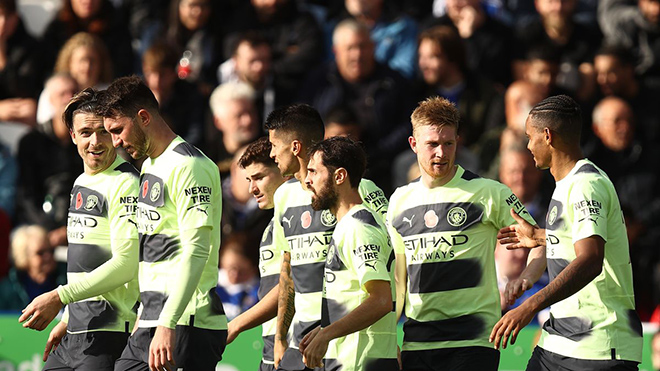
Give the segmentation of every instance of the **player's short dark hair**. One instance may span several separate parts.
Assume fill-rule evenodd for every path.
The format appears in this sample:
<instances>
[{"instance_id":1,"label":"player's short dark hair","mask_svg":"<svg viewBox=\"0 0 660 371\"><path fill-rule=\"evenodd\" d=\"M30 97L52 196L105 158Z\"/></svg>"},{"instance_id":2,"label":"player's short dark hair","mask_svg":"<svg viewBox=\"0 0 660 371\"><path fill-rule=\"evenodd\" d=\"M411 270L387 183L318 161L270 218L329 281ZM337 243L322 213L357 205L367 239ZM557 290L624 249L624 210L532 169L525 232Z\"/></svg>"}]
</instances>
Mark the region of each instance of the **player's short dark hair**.
<instances>
[{"instance_id":1,"label":"player's short dark hair","mask_svg":"<svg viewBox=\"0 0 660 371\"><path fill-rule=\"evenodd\" d=\"M105 90L99 93L97 114L104 117L110 117L114 118L123 117L134 117L140 109L145 109L153 113L157 113L159 107L158 102L154 95L140 77L134 76L123 77L116 80Z\"/></svg>"},{"instance_id":2,"label":"player's short dark hair","mask_svg":"<svg viewBox=\"0 0 660 371\"><path fill-rule=\"evenodd\" d=\"M367 160L365 151L360 144L347 137L331 137L315 144L311 146L308 153L310 158L317 152L321 153L321 158L325 166L333 171L339 168L345 168L349 177L351 187L356 188L358 187L366 169Z\"/></svg>"},{"instance_id":3,"label":"player's short dark hair","mask_svg":"<svg viewBox=\"0 0 660 371\"><path fill-rule=\"evenodd\" d=\"M299 140L308 146L323 140L325 130L323 121L318 111L310 105L304 104L294 104L273 110L266 119L264 126L264 130L277 130L293 136L295 139Z\"/></svg>"},{"instance_id":4,"label":"player's short dark hair","mask_svg":"<svg viewBox=\"0 0 660 371\"><path fill-rule=\"evenodd\" d=\"M268 167L276 167L277 165L274 160L270 158L271 144L267 137L262 137L248 145L242 155L238 160L238 164L241 168L245 168L253 164L262 164Z\"/></svg>"},{"instance_id":5,"label":"player's short dark hair","mask_svg":"<svg viewBox=\"0 0 660 371\"><path fill-rule=\"evenodd\" d=\"M567 142L572 143L579 143L582 125L582 118L580 106L574 99L566 95L557 95L546 98L533 107L529 114L531 124L537 128L541 128L546 127L555 132Z\"/></svg>"},{"instance_id":6,"label":"player's short dark hair","mask_svg":"<svg viewBox=\"0 0 660 371\"><path fill-rule=\"evenodd\" d=\"M605 44L598 49L595 54L595 57L602 56L610 56L616 58L621 64L632 67L636 65L636 60L635 56L632 51L628 48L624 47L620 45L609 43L611 44Z\"/></svg>"},{"instance_id":7,"label":"player's short dark hair","mask_svg":"<svg viewBox=\"0 0 660 371\"><path fill-rule=\"evenodd\" d=\"M73 130L73 120L75 115L81 113L96 114L98 106L98 97L99 93L94 88L88 87L74 96L67 105L62 115L62 119L70 130Z\"/></svg>"},{"instance_id":8,"label":"player's short dark hair","mask_svg":"<svg viewBox=\"0 0 660 371\"><path fill-rule=\"evenodd\" d=\"M232 47L232 55L236 55L238 49L241 44L245 43L254 48L263 45L270 46L268 39L260 32L255 30L251 30L242 34L237 38Z\"/></svg>"}]
</instances>

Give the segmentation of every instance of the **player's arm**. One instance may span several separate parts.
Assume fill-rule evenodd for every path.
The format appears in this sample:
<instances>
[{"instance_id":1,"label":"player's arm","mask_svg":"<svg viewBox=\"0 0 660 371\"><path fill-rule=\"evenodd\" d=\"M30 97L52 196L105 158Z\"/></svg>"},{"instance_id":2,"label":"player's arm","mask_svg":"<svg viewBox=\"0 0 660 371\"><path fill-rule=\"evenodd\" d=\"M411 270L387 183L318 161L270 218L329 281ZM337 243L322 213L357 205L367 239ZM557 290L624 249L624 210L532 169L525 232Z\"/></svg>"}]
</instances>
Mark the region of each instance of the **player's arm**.
<instances>
[{"instance_id":1,"label":"player's arm","mask_svg":"<svg viewBox=\"0 0 660 371\"><path fill-rule=\"evenodd\" d=\"M404 309L407 291L407 266L405 254L396 254L395 273L396 304L396 315L397 321L400 319Z\"/></svg>"},{"instance_id":2,"label":"player's arm","mask_svg":"<svg viewBox=\"0 0 660 371\"><path fill-rule=\"evenodd\" d=\"M489 340L495 344L495 349L499 348L501 339L503 348L506 348L506 343L511 334L511 344L515 343L516 338L520 330L527 325L536 314L541 310L578 292L601 273L603 261L605 240L599 236L593 236L577 241L574 245L577 257L553 280L544 288L516 308L506 313L495 326L492 331Z\"/></svg>"},{"instance_id":3,"label":"player's arm","mask_svg":"<svg viewBox=\"0 0 660 371\"><path fill-rule=\"evenodd\" d=\"M326 327L322 328L318 327L304 337L300 345L300 350L303 354L303 359L306 366L310 368L321 367L323 359L327 350L328 344L331 340L362 330L373 324L392 310L392 299L390 282L382 280L372 280L364 284L365 289L369 295L367 299L352 311L340 319Z\"/></svg>"},{"instance_id":4,"label":"player's arm","mask_svg":"<svg viewBox=\"0 0 660 371\"><path fill-rule=\"evenodd\" d=\"M137 275L138 265L138 245L137 230L134 225L129 222L134 216L134 204L121 204L119 201L122 196L135 195L139 190L137 177L130 176L118 186L117 193L110 196L108 210L111 250L112 255L110 259L79 279L37 297L24 309L19 322L27 321L22 326L41 331L46 328L64 305L97 296L108 292L130 281Z\"/></svg>"},{"instance_id":5,"label":"player's arm","mask_svg":"<svg viewBox=\"0 0 660 371\"><path fill-rule=\"evenodd\" d=\"M275 367L277 368L288 346L287 334L295 313L295 297L294 284L291 272L291 262L290 252L283 252L278 292L277 323L274 341L274 357Z\"/></svg>"},{"instance_id":6,"label":"player's arm","mask_svg":"<svg viewBox=\"0 0 660 371\"><path fill-rule=\"evenodd\" d=\"M228 324L228 329L227 344L231 343L238 335L244 331L254 328L273 318L277 315L278 307L278 302L279 286L276 285L258 302L253 306L232 320Z\"/></svg>"},{"instance_id":7,"label":"player's arm","mask_svg":"<svg viewBox=\"0 0 660 371\"><path fill-rule=\"evenodd\" d=\"M540 278L543 274L546 268L546 249L544 245L530 250L525 268L518 278L512 280L507 283L504 294L506 300L509 305L513 305L517 299L527 290L531 288Z\"/></svg>"},{"instance_id":8,"label":"player's arm","mask_svg":"<svg viewBox=\"0 0 660 371\"><path fill-rule=\"evenodd\" d=\"M510 212L516 223L502 228L498 231L497 239L502 246L508 249L527 248L531 249L542 246L546 246L545 234L545 230L529 222L516 213L512 208Z\"/></svg>"}]
</instances>

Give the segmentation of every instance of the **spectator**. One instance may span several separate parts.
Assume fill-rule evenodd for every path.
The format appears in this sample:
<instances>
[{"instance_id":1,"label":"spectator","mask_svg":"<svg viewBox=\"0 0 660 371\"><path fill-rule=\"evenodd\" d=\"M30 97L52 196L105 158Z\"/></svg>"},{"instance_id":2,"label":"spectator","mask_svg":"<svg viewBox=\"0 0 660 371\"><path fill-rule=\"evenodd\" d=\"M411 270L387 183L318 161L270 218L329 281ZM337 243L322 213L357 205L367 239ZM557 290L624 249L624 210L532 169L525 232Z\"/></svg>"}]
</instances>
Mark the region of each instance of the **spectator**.
<instances>
[{"instance_id":1,"label":"spectator","mask_svg":"<svg viewBox=\"0 0 660 371\"><path fill-rule=\"evenodd\" d=\"M592 85L586 84L593 79L593 70L592 59L595 51L601 41L602 36L597 28L577 21L575 15L578 0L535 0L534 5L540 17L519 29L516 36L516 70L520 70L526 55L532 48L545 47L550 47L555 50L558 63L558 73L557 80L559 86L582 100L591 94Z\"/></svg>"},{"instance_id":2,"label":"spectator","mask_svg":"<svg viewBox=\"0 0 660 371\"><path fill-rule=\"evenodd\" d=\"M513 36L511 29L507 26L493 18L485 11L484 6L480 0L446 0L446 14L436 19L432 19L426 22L426 28L438 25L445 25L452 26L465 41L468 69L472 72L482 73L487 78L503 87L508 85L511 80L511 72Z\"/></svg>"},{"instance_id":3,"label":"spectator","mask_svg":"<svg viewBox=\"0 0 660 371\"><path fill-rule=\"evenodd\" d=\"M275 108L287 104L291 101L292 92L284 90L272 68L272 50L266 38L258 32L247 32L238 38L231 58L224 62L218 69L219 78L221 83L241 81L250 85L256 92L255 102L259 118L259 122L263 122L269 113Z\"/></svg>"},{"instance_id":4,"label":"spectator","mask_svg":"<svg viewBox=\"0 0 660 371\"><path fill-rule=\"evenodd\" d=\"M636 6L633 1L621 0L603 0L599 2L598 13L599 23L608 43L619 45L632 50L637 60L634 71L639 75L654 80L657 85L660 81L660 2L656 0L638 0Z\"/></svg>"},{"instance_id":5,"label":"spectator","mask_svg":"<svg viewBox=\"0 0 660 371\"><path fill-rule=\"evenodd\" d=\"M64 45L60 51L54 69L55 73L69 73L77 82L79 89L83 90L88 87L93 87L99 89L105 89L112 80L112 72L113 68L109 53L103 41L97 35L81 32L72 36Z\"/></svg>"},{"instance_id":6,"label":"spectator","mask_svg":"<svg viewBox=\"0 0 660 371\"><path fill-rule=\"evenodd\" d=\"M616 97L607 97L599 102L593 110L593 130L598 140L588 153L590 159L608 174L617 191L625 218L630 248L631 262L635 273L633 277L637 304L637 310L641 318L648 319L656 303L653 302L656 282L648 277L654 277L655 266L660 259L655 242L660 238L660 195L658 191L660 183L655 164L660 155L656 145L645 145L640 141L635 139L635 118L630 105L623 99Z\"/></svg>"},{"instance_id":7,"label":"spectator","mask_svg":"<svg viewBox=\"0 0 660 371\"><path fill-rule=\"evenodd\" d=\"M485 131L501 125L504 120L503 96L497 92L490 81L486 80L477 73L470 73L467 68L464 42L455 30L449 26L436 26L421 33L419 39L419 66L423 79L419 84L416 100L420 101L428 97L438 95L447 99L456 105L461 115L461 120L459 128L459 139L462 145L469 147L479 141L480 137Z\"/></svg>"},{"instance_id":8,"label":"spectator","mask_svg":"<svg viewBox=\"0 0 660 371\"><path fill-rule=\"evenodd\" d=\"M166 43L156 42L144 53L142 60L142 68L146 84L154 94L159 104L161 113L174 132L182 137L189 143L200 148L203 141L204 119L206 111L205 101L194 84L178 78L176 70L179 60L176 51Z\"/></svg>"},{"instance_id":9,"label":"spectator","mask_svg":"<svg viewBox=\"0 0 660 371\"><path fill-rule=\"evenodd\" d=\"M280 84L281 88L287 91L296 91L305 76L321 59L323 48L322 33L312 14L299 10L296 0L251 0L249 1L241 1L233 16L228 28L232 31L225 39L225 47L236 45L235 41L244 33L251 30L260 32L268 39L272 53L272 69ZM225 54L227 58L231 57L231 51L228 47Z\"/></svg>"},{"instance_id":10,"label":"spectator","mask_svg":"<svg viewBox=\"0 0 660 371\"><path fill-rule=\"evenodd\" d=\"M222 84L215 89L210 99L210 106L213 113L214 128L212 130L212 134L207 137L205 153L218 164L221 174L226 175L229 171L232 162L237 151L243 146L256 139L260 132L254 101L254 91L248 84L240 82Z\"/></svg>"},{"instance_id":11,"label":"spectator","mask_svg":"<svg viewBox=\"0 0 660 371\"><path fill-rule=\"evenodd\" d=\"M558 50L551 46L545 45L532 48L527 52L523 75L523 79L539 86L545 96L564 94L568 94L568 92L557 85L557 77L559 73L560 62Z\"/></svg>"},{"instance_id":12,"label":"spectator","mask_svg":"<svg viewBox=\"0 0 660 371\"><path fill-rule=\"evenodd\" d=\"M626 48L605 45L597 52L594 61L597 81L601 96L609 96L614 95L625 99L631 106L636 115L638 137L650 144L656 144L660 137L660 126L657 121L660 116L660 107L657 103L657 98L660 94L660 89L653 87L648 83L636 77L634 71L634 58Z\"/></svg>"},{"instance_id":13,"label":"spectator","mask_svg":"<svg viewBox=\"0 0 660 371\"><path fill-rule=\"evenodd\" d=\"M258 272L258 241L246 232L235 232L224 239L220 251L220 266L216 291L222 300L227 319L231 320L254 305L258 300L259 277Z\"/></svg>"},{"instance_id":14,"label":"spectator","mask_svg":"<svg viewBox=\"0 0 660 371\"><path fill-rule=\"evenodd\" d=\"M41 88L42 76L43 69L40 63L39 54L39 44L33 37L28 34L17 11L15 0L0 0L0 38L0 122L17 122L32 126L36 123L36 99Z\"/></svg>"},{"instance_id":15,"label":"spectator","mask_svg":"<svg viewBox=\"0 0 660 371\"><path fill-rule=\"evenodd\" d=\"M332 109L325 118L325 133L324 137L325 139L336 136L343 136L348 137L357 142L361 140L361 129L356 115L349 107L339 106Z\"/></svg>"},{"instance_id":16,"label":"spectator","mask_svg":"<svg viewBox=\"0 0 660 371\"><path fill-rule=\"evenodd\" d=\"M114 77L129 75L133 70L134 62L130 34L127 27L123 23L120 15L109 0L64 0L61 8L57 15L46 28L43 37L45 52L45 58L49 60L49 65L54 66L56 55L69 38L79 32L85 32L94 34L101 38L107 47L112 61Z\"/></svg>"},{"instance_id":17,"label":"spectator","mask_svg":"<svg viewBox=\"0 0 660 371\"><path fill-rule=\"evenodd\" d=\"M397 154L406 148L406 139L411 128L405 124L408 120L411 99L408 84L399 74L388 67L377 63L374 58L374 45L370 38L368 29L362 24L352 19L347 19L338 24L333 34L333 48L336 60L320 67L309 76L300 95L301 100L314 106L322 116L326 116L337 105L346 105L356 113L362 130L362 135L370 160L370 166L367 176L375 182L388 193L390 189L390 161Z\"/></svg>"},{"instance_id":18,"label":"spectator","mask_svg":"<svg viewBox=\"0 0 660 371\"><path fill-rule=\"evenodd\" d=\"M330 22L327 33L331 35L332 31L339 21L351 17L364 24L370 31L371 38L375 45L374 53L376 61L389 67L409 79L413 79L416 69L416 49L417 25L413 19L399 11L393 2L381 0L344 0L344 8L335 20Z\"/></svg>"},{"instance_id":19,"label":"spectator","mask_svg":"<svg viewBox=\"0 0 660 371\"><path fill-rule=\"evenodd\" d=\"M16 203L17 223L37 224L44 227L49 231L48 237L51 246L66 245L66 228L70 191L77 176L83 172L83 165L69 135L69 131L62 119L62 114L69 101L77 91L76 81L69 74L58 74L48 79L45 89L50 103L54 108L54 116L51 120L28 133L20 140L17 157L19 169Z\"/></svg>"},{"instance_id":20,"label":"spectator","mask_svg":"<svg viewBox=\"0 0 660 371\"><path fill-rule=\"evenodd\" d=\"M213 88L217 84L216 71L221 61L222 51L219 37L217 37L214 28L215 21L212 0L172 0L171 2L167 35L167 41L181 53L178 69L179 78L195 83L203 96L208 97Z\"/></svg>"},{"instance_id":21,"label":"spectator","mask_svg":"<svg viewBox=\"0 0 660 371\"><path fill-rule=\"evenodd\" d=\"M19 227L14 233L11 248L11 253L14 265L10 270L9 274L4 280L0 281L0 310L11 310L18 311L25 307L38 295L54 289L59 285L66 283L66 269L64 264L58 264L54 257L54 247L49 244L46 229L36 225Z\"/></svg>"}]
</instances>

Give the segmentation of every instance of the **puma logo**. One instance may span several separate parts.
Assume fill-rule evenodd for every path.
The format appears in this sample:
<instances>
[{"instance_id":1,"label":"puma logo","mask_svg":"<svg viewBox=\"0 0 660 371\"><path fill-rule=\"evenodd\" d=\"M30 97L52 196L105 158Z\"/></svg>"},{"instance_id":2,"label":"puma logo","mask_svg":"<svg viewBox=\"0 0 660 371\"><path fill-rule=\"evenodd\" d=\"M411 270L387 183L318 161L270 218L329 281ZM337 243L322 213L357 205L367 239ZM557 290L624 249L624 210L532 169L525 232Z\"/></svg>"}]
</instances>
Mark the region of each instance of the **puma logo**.
<instances>
[{"instance_id":1,"label":"puma logo","mask_svg":"<svg viewBox=\"0 0 660 371\"><path fill-rule=\"evenodd\" d=\"M413 214L414 215L410 218L406 217L403 217L403 222L405 222L409 223L409 227L412 228L412 222L414 218L415 215Z\"/></svg>"},{"instance_id":2,"label":"puma logo","mask_svg":"<svg viewBox=\"0 0 660 371\"><path fill-rule=\"evenodd\" d=\"M128 222L134 225L135 225L136 228L138 228L138 226L136 222L130 219L128 219Z\"/></svg>"},{"instance_id":3,"label":"puma logo","mask_svg":"<svg viewBox=\"0 0 660 371\"><path fill-rule=\"evenodd\" d=\"M370 262L365 262L364 265L371 268L375 271L376 271L375 263L373 264L368 263Z\"/></svg>"},{"instance_id":4,"label":"puma logo","mask_svg":"<svg viewBox=\"0 0 660 371\"><path fill-rule=\"evenodd\" d=\"M196 210L197 210L204 213L204 214L208 216L207 208L205 209L203 209L199 207L197 207Z\"/></svg>"},{"instance_id":5,"label":"puma logo","mask_svg":"<svg viewBox=\"0 0 660 371\"><path fill-rule=\"evenodd\" d=\"M282 219L282 221L287 223L289 229L290 227L291 229L291 221L293 217L293 216L288 218L285 216L283 216Z\"/></svg>"},{"instance_id":6,"label":"puma logo","mask_svg":"<svg viewBox=\"0 0 660 371\"><path fill-rule=\"evenodd\" d=\"M583 218L577 221L580 222L581 222L587 219L592 221L597 226L598 226L597 221L598 220L590 217L587 217Z\"/></svg>"}]
</instances>

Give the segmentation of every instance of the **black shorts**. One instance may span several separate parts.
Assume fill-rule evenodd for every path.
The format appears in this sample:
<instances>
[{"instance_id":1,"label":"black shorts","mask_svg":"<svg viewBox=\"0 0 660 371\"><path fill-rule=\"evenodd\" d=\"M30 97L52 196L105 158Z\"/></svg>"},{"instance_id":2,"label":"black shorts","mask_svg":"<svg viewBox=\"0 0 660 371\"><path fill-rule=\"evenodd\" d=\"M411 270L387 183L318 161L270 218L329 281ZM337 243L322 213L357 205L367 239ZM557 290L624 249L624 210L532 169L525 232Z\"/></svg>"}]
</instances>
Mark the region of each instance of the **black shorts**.
<instances>
[{"instance_id":1,"label":"black shorts","mask_svg":"<svg viewBox=\"0 0 660 371\"><path fill-rule=\"evenodd\" d=\"M263 359L260 363L258 371L275 371L275 369L274 364L270 363L265 363L264 364Z\"/></svg>"},{"instance_id":2,"label":"black shorts","mask_svg":"<svg viewBox=\"0 0 660 371\"><path fill-rule=\"evenodd\" d=\"M43 370L49 370L58 371L71 370L90 371L94 370L113 371L115 361L119 358L126 345L129 334L124 332L97 331L78 334L65 334L60 344L55 351L50 354L44 366Z\"/></svg>"},{"instance_id":3,"label":"black shorts","mask_svg":"<svg viewBox=\"0 0 660 371\"><path fill-rule=\"evenodd\" d=\"M285 352L281 360L277 369L279 371L323 371L323 368L317 368L313 369L307 368L304 364L302 359L302 355L298 349L293 348L289 347Z\"/></svg>"},{"instance_id":4,"label":"black shorts","mask_svg":"<svg viewBox=\"0 0 660 371\"><path fill-rule=\"evenodd\" d=\"M500 352L492 348L476 346L471 347L447 348L430 350L408 351L403 351L401 355L403 370L408 371L471 371L475 370L484 371L498 371Z\"/></svg>"},{"instance_id":5,"label":"black shorts","mask_svg":"<svg viewBox=\"0 0 660 371\"><path fill-rule=\"evenodd\" d=\"M176 340L174 352L175 369L182 369L186 371L214 371L218 362L222 359L222 354L226 346L227 330L210 330L187 326L176 326ZM149 347L155 333L156 328L139 328L130 338L121 356L116 362L114 370L119 371L149 371Z\"/></svg>"},{"instance_id":6,"label":"black shorts","mask_svg":"<svg viewBox=\"0 0 660 371\"><path fill-rule=\"evenodd\" d=\"M629 371L638 370L638 362L619 360L586 360L573 358L560 355L546 350L540 347L536 346L526 368L527 371L609 371Z\"/></svg>"}]
</instances>

